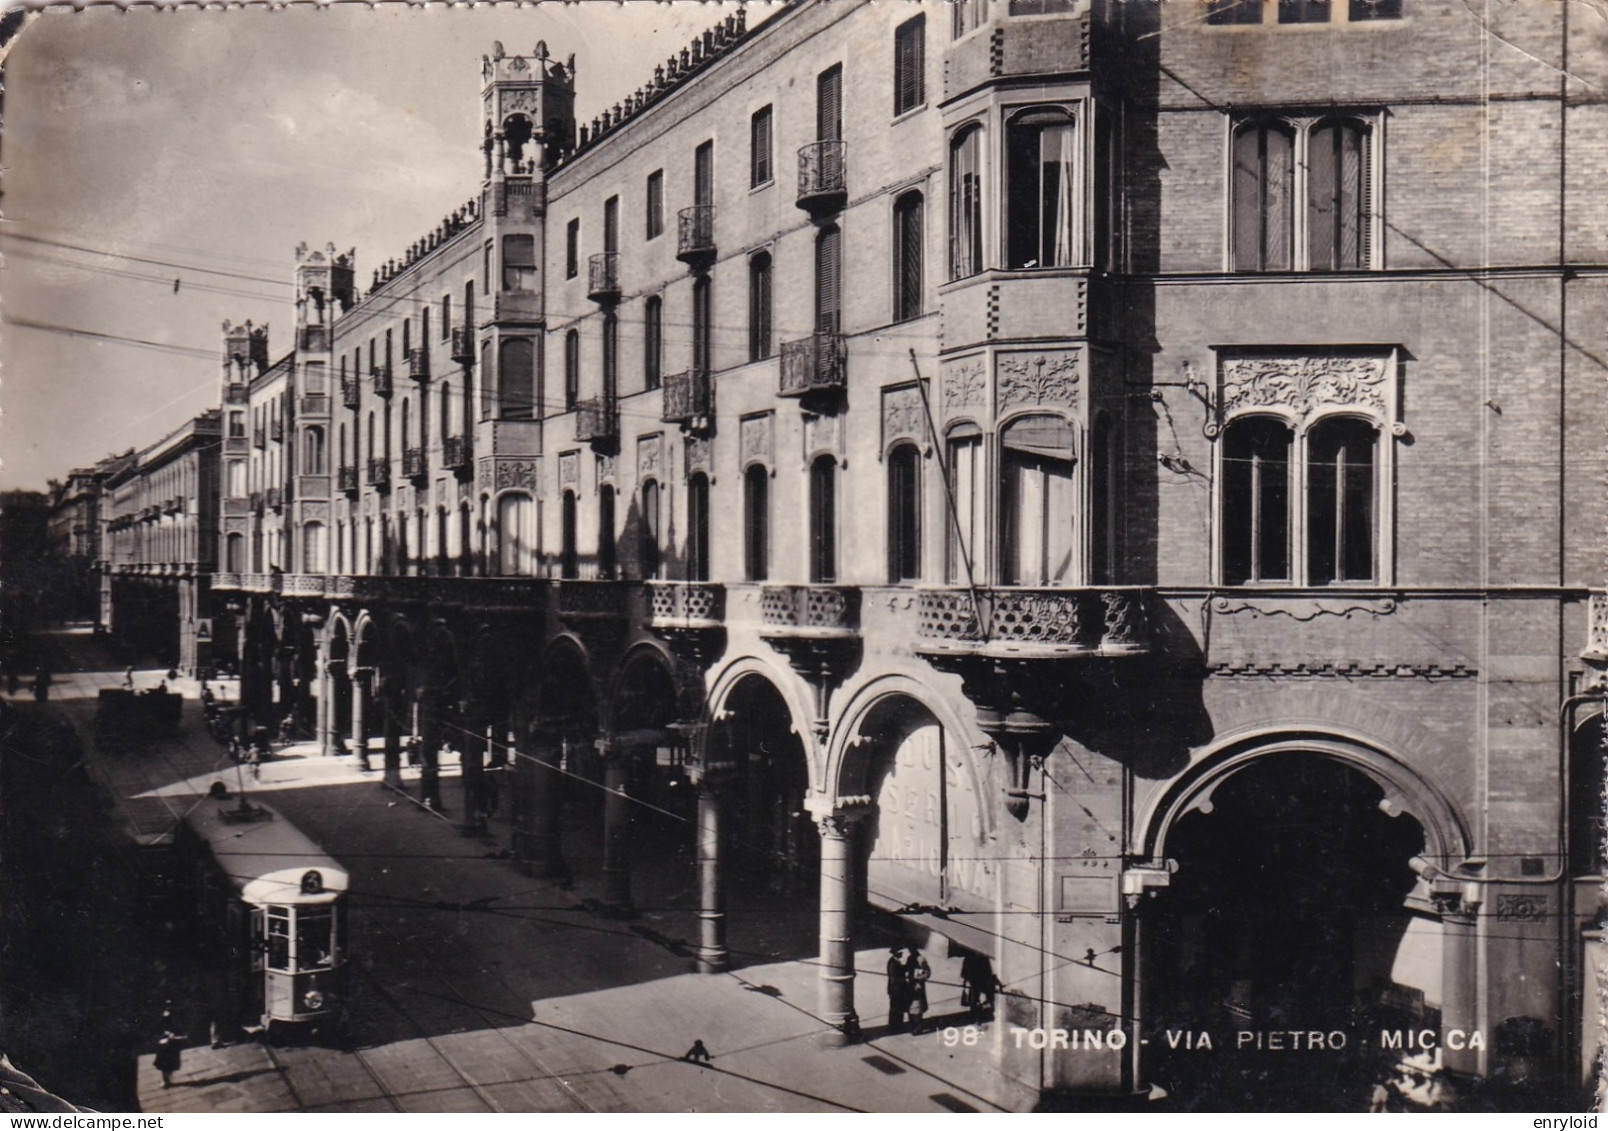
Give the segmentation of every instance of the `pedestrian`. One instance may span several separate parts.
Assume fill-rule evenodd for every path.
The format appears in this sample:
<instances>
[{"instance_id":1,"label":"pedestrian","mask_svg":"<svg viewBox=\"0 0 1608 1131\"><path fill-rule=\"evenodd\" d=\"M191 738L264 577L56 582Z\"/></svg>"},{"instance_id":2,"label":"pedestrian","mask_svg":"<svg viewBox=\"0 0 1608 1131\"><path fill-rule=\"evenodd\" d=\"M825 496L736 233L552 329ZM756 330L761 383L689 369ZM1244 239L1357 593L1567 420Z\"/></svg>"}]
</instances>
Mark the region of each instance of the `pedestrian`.
<instances>
[{"instance_id":1,"label":"pedestrian","mask_svg":"<svg viewBox=\"0 0 1608 1131\"><path fill-rule=\"evenodd\" d=\"M708 1064L712 1058L701 1039L696 1039L691 1047L683 1055L681 1059L690 1063L699 1063Z\"/></svg>"},{"instance_id":2,"label":"pedestrian","mask_svg":"<svg viewBox=\"0 0 1608 1131\"><path fill-rule=\"evenodd\" d=\"M51 681L51 676L48 665L41 663L33 682L33 693L36 701L43 702L48 700L49 688Z\"/></svg>"},{"instance_id":3,"label":"pedestrian","mask_svg":"<svg viewBox=\"0 0 1608 1131\"><path fill-rule=\"evenodd\" d=\"M249 758L249 764L251 775L254 781L260 780L262 756L262 748L260 744L255 743L250 747Z\"/></svg>"},{"instance_id":4,"label":"pedestrian","mask_svg":"<svg viewBox=\"0 0 1608 1131\"><path fill-rule=\"evenodd\" d=\"M170 1011L164 1011L161 1022L163 1031L158 1041L154 1062L156 1069L161 1073L164 1089L172 1087L172 1074L178 1071L181 1065L182 1042L186 1039L176 1031L177 1025Z\"/></svg>"},{"instance_id":5,"label":"pedestrian","mask_svg":"<svg viewBox=\"0 0 1608 1131\"><path fill-rule=\"evenodd\" d=\"M888 1025L890 1031L899 1032L904 1030L910 1001L909 982L904 948L895 946L890 949L886 967L887 977L887 992L889 1004Z\"/></svg>"},{"instance_id":6,"label":"pedestrian","mask_svg":"<svg viewBox=\"0 0 1608 1131\"><path fill-rule=\"evenodd\" d=\"M908 1010L912 1024L911 1033L920 1034L926 1032L924 1019L929 1007L926 988L931 976L930 967L918 949L912 948L907 963L909 982L909 999Z\"/></svg>"},{"instance_id":7,"label":"pedestrian","mask_svg":"<svg viewBox=\"0 0 1608 1131\"><path fill-rule=\"evenodd\" d=\"M133 690L135 686L135 678L134 674L135 670L133 665L129 665L125 673L124 685L126 689Z\"/></svg>"},{"instance_id":8,"label":"pedestrian","mask_svg":"<svg viewBox=\"0 0 1608 1131\"><path fill-rule=\"evenodd\" d=\"M969 1008L974 1019L980 1020L992 1014L998 983L989 959L983 955L968 951L962 960L961 971L962 989L961 1006Z\"/></svg>"}]
</instances>

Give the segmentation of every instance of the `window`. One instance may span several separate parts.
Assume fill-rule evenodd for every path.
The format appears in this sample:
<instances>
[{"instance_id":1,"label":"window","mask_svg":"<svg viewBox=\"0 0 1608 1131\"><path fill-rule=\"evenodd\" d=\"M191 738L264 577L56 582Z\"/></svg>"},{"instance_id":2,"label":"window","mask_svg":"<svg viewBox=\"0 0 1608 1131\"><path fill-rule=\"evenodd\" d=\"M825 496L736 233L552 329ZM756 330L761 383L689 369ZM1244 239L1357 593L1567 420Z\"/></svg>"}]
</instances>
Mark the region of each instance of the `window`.
<instances>
[{"instance_id":1,"label":"window","mask_svg":"<svg viewBox=\"0 0 1608 1131\"><path fill-rule=\"evenodd\" d=\"M1074 265L1077 222L1075 162L1076 132L1071 116L1058 109L1028 110L1014 117L1007 127L1007 200L1008 263L1011 268L1054 267Z\"/></svg>"},{"instance_id":2,"label":"window","mask_svg":"<svg viewBox=\"0 0 1608 1131\"><path fill-rule=\"evenodd\" d=\"M951 278L958 279L978 273L983 269L981 140L982 128L974 125L955 135L950 148L950 229L949 233Z\"/></svg>"},{"instance_id":3,"label":"window","mask_svg":"<svg viewBox=\"0 0 1608 1131\"><path fill-rule=\"evenodd\" d=\"M768 545L769 509L768 492L769 474L766 466L755 464L747 468L744 475L744 571L745 579L751 582L764 581L768 576Z\"/></svg>"},{"instance_id":4,"label":"window","mask_svg":"<svg viewBox=\"0 0 1608 1131\"><path fill-rule=\"evenodd\" d=\"M441 340L446 341L450 339L452 327L452 303L451 294L443 296L441 303Z\"/></svg>"},{"instance_id":5,"label":"window","mask_svg":"<svg viewBox=\"0 0 1608 1131\"><path fill-rule=\"evenodd\" d=\"M612 579L616 576L615 493L613 486L605 484L598 488L598 504L597 579Z\"/></svg>"},{"instance_id":6,"label":"window","mask_svg":"<svg viewBox=\"0 0 1608 1131\"><path fill-rule=\"evenodd\" d=\"M699 276L694 280L692 297L693 367L695 372L706 373L711 371L712 359L711 355L713 330L712 321L712 304L711 283L707 276Z\"/></svg>"},{"instance_id":7,"label":"window","mask_svg":"<svg viewBox=\"0 0 1608 1131\"><path fill-rule=\"evenodd\" d=\"M234 498L245 498L248 494L246 479L246 461L236 459L228 461L227 468L227 497Z\"/></svg>"},{"instance_id":8,"label":"window","mask_svg":"<svg viewBox=\"0 0 1608 1131\"><path fill-rule=\"evenodd\" d=\"M563 493L561 507L561 537L560 576L564 579L578 579L578 542L577 531L578 521L576 496L574 490L567 490Z\"/></svg>"},{"instance_id":9,"label":"window","mask_svg":"<svg viewBox=\"0 0 1608 1131\"><path fill-rule=\"evenodd\" d=\"M818 74L817 87L817 141L842 140L842 67L839 63Z\"/></svg>"},{"instance_id":10,"label":"window","mask_svg":"<svg viewBox=\"0 0 1608 1131\"><path fill-rule=\"evenodd\" d=\"M1369 422L1355 418L1331 417L1316 424L1306 436L1307 540L1307 583L1315 586L1341 582L1370 582L1376 579L1374 521L1376 431Z\"/></svg>"},{"instance_id":11,"label":"window","mask_svg":"<svg viewBox=\"0 0 1608 1131\"><path fill-rule=\"evenodd\" d=\"M640 575L644 580L659 577L661 562L661 492L659 482L650 479L643 483L641 490L641 510L639 530L639 561Z\"/></svg>"},{"instance_id":12,"label":"window","mask_svg":"<svg viewBox=\"0 0 1608 1131\"><path fill-rule=\"evenodd\" d=\"M326 528L322 522L312 521L304 524L302 528L302 573L318 574L325 572L325 538Z\"/></svg>"},{"instance_id":13,"label":"window","mask_svg":"<svg viewBox=\"0 0 1608 1131\"><path fill-rule=\"evenodd\" d=\"M529 420L535 417L535 354L532 339L520 337L503 339L499 346L498 397L499 416L507 420Z\"/></svg>"},{"instance_id":14,"label":"window","mask_svg":"<svg viewBox=\"0 0 1608 1131\"><path fill-rule=\"evenodd\" d=\"M603 232L604 252L611 255L618 253L618 230L619 200L618 196L611 196L605 200L604 205Z\"/></svg>"},{"instance_id":15,"label":"window","mask_svg":"<svg viewBox=\"0 0 1608 1131\"><path fill-rule=\"evenodd\" d=\"M698 471L687 479L687 491L688 529L686 547L686 574L689 581L707 581L710 575L709 514L709 481L707 475Z\"/></svg>"},{"instance_id":16,"label":"window","mask_svg":"<svg viewBox=\"0 0 1608 1131\"><path fill-rule=\"evenodd\" d=\"M497 527L499 552L498 573L503 576L531 576L534 572L534 502L530 496L522 492L511 492L501 496L497 502L498 514Z\"/></svg>"},{"instance_id":17,"label":"window","mask_svg":"<svg viewBox=\"0 0 1608 1131\"><path fill-rule=\"evenodd\" d=\"M243 439L246 435L244 412L237 410L231 410L229 418L228 434L230 438Z\"/></svg>"},{"instance_id":18,"label":"window","mask_svg":"<svg viewBox=\"0 0 1608 1131\"><path fill-rule=\"evenodd\" d=\"M656 170L648 175L646 185L646 198L645 235L650 241L663 233L664 223L663 170Z\"/></svg>"},{"instance_id":19,"label":"window","mask_svg":"<svg viewBox=\"0 0 1608 1131\"><path fill-rule=\"evenodd\" d=\"M1298 122L1262 118L1241 123L1234 131L1232 153L1231 260L1235 271L1360 270L1371 266L1371 125L1356 118L1326 118Z\"/></svg>"},{"instance_id":20,"label":"window","mask_svg":"<svg viewBox=\"0 0 1608 1131\"><path fill-rule=\"evenodd\" d=\"M970 583L974 573L973 564L979 543L978 535L984 528L985 495L982 486L982 433L975 424L956 425L949 433L947 442L948 470L955 520L949 524L949 543L947 548L945 579L950 584Z\"/></svg>"},{"instance_id":21,"label":"window","mask_svg":"<svg viewBox=\"0 0 1608 1131\"><path fill-rule=\"evenodd\" d=\"M921 576L920 518L921 501L920 480L920 451L913 443L900 443L888 456L888 568L890 583L919 580Z\"/></svg>"},{"instance_id":22,"label":"window","mask_svg":"<svg viewBox=\"0 0 1608 1131\"><path fill-rule=\"evenodd\" d=\"M565 334L564 411L570 411L574 409L579 398L580 370L580 348L579 331L572 329Z\"/></svg>"},{"instance_id":23,"label":"window","mask_svg":"<svg viewBox=\"0 0 1608 1131\"><path fill-rule=\"evenodd\" d=\"M303 475L325 475L325 436L324 429L318 425L304 429L303 460Z\"/></svg>"},{"instance_id":24,"label":"window","mask_svg":"<svg viewBox=\"0 0 1608 1131\"><path fill-rule=\"evenodd\" d=\"M827 226L817 234L816 249L815 329L818 334L838 334L841 330L841 232L836 226Z\"/></svg>"},{"instance_id":25,"label":"window","mask_svg":"<svg viewBox=\"0 0 1608 1131\"><path fill-rule=\"evenodd\" d=\"M502 236L503 291L522 292L535 291L537 284L537 268L535 262L535 245L534 236L527 234L511 234Z\"/></svg>"},{"instance_id":26,"label":"window","mask_svg":"<svg viewBox=\"0 0 1608 1131\"><path fill-rule=\"evenodd\" d=\"M1076 0L1009 0L1008 12L1011 17L1041 15L1073 12L1077 6Z\"/></svg>"},{"instance_id":27,"label":"window","mask_svg":"<svg viewBox=\"0 0 1608 1131\"><path fill-rule=\"evenodd\" d=\"M1263 0L1208 0L1208 12L1206 22L1210 25L1261 24Z\"/></svg>"},{"instance_id":28,"label":"window","mask_svg":"<svg viewBox=\"0 0 1608 1131\"><path fill-rule=\"evenodd\" d=\"M579 218L572 218L568 223L566 229L566 278L574 278L578 275L579 254L580 222Z\"/></svg>"},{"instance_id":29,"label":"window","mask_svg":"<svg viewBox=\"0 0 1608 1131\"><path fill-rule=\"evenodd\" d=\"M836 528L835 515L836 459L830 455L821 455L811 463L809 479L809 579L811 583L833 583L836 579Z\"/></svg>"},{"instance_id":30,"label":"window","mask_svg":"<svg viewBox=\"0 0 1608 1131\"><path fill-rule=\"evenodd\" d=\"M225 572L237 573L245 571L245 539L243 534L236 532L227 534L225 542L224 567Z\"/></svg>"},{"instance_id":31,"label":"window","mask_svg":"<svg viewBox=\"0 0 1608 1131\"><path fill-rule=\"evenodd\" d=\"M756 361L769 357L772 352L772 261L769 252L758 252L749 259L749 361Z\"/></svg>"},{"instance_id":32,"label":"window","mask_svg":"<svg viewBox=\"0 0 1608 1131\"><path fill-rule=\"evenodd\" d=\"M662 320L663 301L655 295L646 301L644 311L644 389L651 390L659 388L661 384L663 363L662 358L663 339Z\"/></svg>"},{"instance_id":33,"label":"window","mask_svg":"<svg viewBox=\"0 0 1608 1131\"><path fill-rule=\"evenodd\" d=\"M473 279L465 282L464 295L464 327L473 329L474 325L475 305L474 301L475 289Z\"/></svg>"},{"instance_id":34,"label":"window","mask_svg":"<svg viewBox=\"0 0 1608 1131\"><path fill-rule=\"evenodd\" d=\"M705 141L696 147L694 155L694 204L698 206L712 206L714 202L713 183L713 141Z\"/></svg>"},{"instance_id":35,"label":"window","mask_svg":"<svg viewBox=\"0 0 1608 1131\"><path fill-rule=\"evenodd\" d=\"M1331 6L1330 0L1278 0L1278 23L1329 23Z\"/></svg>"},{"instance_id":36,"label":"window","mask_svg":"<svg viewBox=\"0 0 1608 1131\"><path fill-rule=\"evenodd\" d=\"M1060 586L1073 583L1075 551L1074 522L1078 510L1073 477L1074 460L1072 430L1067 422L1056 416L1037 414L1018 418L1001 430L1001 583L1025 586Z\"/></svg>"},{"instance_id":37,"label":"window","mask_svg":"<svg viewBox=\"0 0 1608 1131\"><path fill-rule=\"evenodd\" d=\"M1275 418L1254 416L1235 421L1225 428L1223 442L1222 556L1224 584L1234 585L1271 580L1290 581L1290 484L1292 433L1287 425Z\"/></svg>"},{"instance_id":38,"label":"window","mask_svg":"<svg viewBox=\"0 0 1608 1131\"><path fill-rule=\"evenodd\" d=\"M1352 22L1363 22L1375 20L1398 19L1402 17L1402 0L1349 0L1348 18Z\"/></svg>"},{"instance_id":39,"label":"window","mask_svg":"<svg viewBox=\"0 0 1608 1131\"><path fill-rule=\"evenodd\" d=\"M602 394L606 404L611 404L618 398L618 317L611 309L605 316L603 322L603 355Z\"/></svg>"},{"instance_id":40,"label":"window","mask_svg":"<svg viewBox=\"0 0 1608 1131\"><path fill-rule=\"evenodd\" d=\"M925 103L924 71L925 67L925 16L917 16L896 27L895 35L894 70L894 115L903 114Z\"/></svg>"},{"instance_id":41,"label":"window","mask_svg":"<svg viewBox=\"0 0 1608 1131\"><path fill-rule=\"evenodd\" d=\"M1089 470L1090 476L1090 582L1094 584L1114 584L1117 571L1117 522L1118 510L1117 487L1121 481L1119 445L1115 427L1110 417L1102 413L1097 417L1090 436Z\"/></svg>"},{"instance_id":42,"label":"window","mask_svg":"<svg viewBox=\"0 0 1608 1131\"><path fill-rule=\"evenodd\" d=\"M894 204L893 261L893 317L896 322L919 317L923 307L923 199L919 192L908 192L898 197Z\"/></svg>"},{"instance_id":43,"label":"window","mask_svg":"<svg viewBox=\"0 0 1608 1131\"><path fill-rule=\"evenodd\" d=\"M751 188L756 188L770 182L773 178L772 145L773 114L772 107L767 105L754 113L751 118L751 157L750 180Z\"/></svg>"},{"instance_id":44,"label":"window","mask_svg":"<svg viewBox=\"0 0 1608 1131\"><path fill-rule=\"evenodd\" d=\"M951 0L952 38L958 39L984 24L987 20L988 0Z\"/></svg>"}]
</instances>

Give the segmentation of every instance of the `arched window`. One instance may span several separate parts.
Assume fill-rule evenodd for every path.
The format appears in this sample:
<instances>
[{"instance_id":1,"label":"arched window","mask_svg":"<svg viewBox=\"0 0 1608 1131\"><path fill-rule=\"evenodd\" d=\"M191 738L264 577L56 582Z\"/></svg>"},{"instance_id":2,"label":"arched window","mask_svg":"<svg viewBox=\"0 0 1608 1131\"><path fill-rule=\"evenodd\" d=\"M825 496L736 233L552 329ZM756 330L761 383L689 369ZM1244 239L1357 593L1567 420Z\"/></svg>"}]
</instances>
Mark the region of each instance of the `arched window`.
<instances>
[{"instance_id":1,"label":"arched window","mask_svg":"<svg viewBox=\"0 0 1608 1131\"><path fill-rule=\"evenodd\" d=\"M248 494L246 474L247 469L245 461L236 459L228 461L227 470L227 478L228 484L227 497L234 498L246 498Z\"/></svg>"},{"instance_id":2,"label":"arched window","mask_svg":"<svg viewBox=\"0 0 1608 1131\"><path fill-rule=\"evenodd\" d=\"M661 562L661 492L659 482L650 478L643 483L641 490L640 541L639 559L640 575L643 579L658 578Z\"/></svg>"},{"instance_id":3,"label":"arched window","mask_svg":"<svg viewBox=\"0 0 1608 1131\"><path fill-rule=\"evenodd\" d=\"M378 454L376 447L376 414L371 410L368 415L367 424L367 439L366 448L368 459L372 462L377 458ZM372 473L369 482L373 483Z\"/></svg>"},{"instance_id":4,"label":"arched window","mask_svg":"<svg viewBox=\"0 0 1608 1131\"><path fill-rule=\"evenodd\" d=\"M599 511L597 549L597 578L602 579L614 579L617 567L615 521L615 488L606 484L599 487L598 493Z\"/></svg>"},{"instance_id":5,"label":"arched window","mask_svg":"<svg viewBox=\"0 0 1608 1131\"><path fill-rule=\"evenodd\" d=\"M895 200L893 214L893 317L895 321L907 320L921 315L923 304L923 198L920 192L912 191L903 194Z\"/></svg>"},{"instance_id":6,"label":"arched window","mask_svg":"<svg viewBox=\"0 0 1608 1131\"><path fill-rule=\"evenodd\" d=\"M1091 433L1089 460L1090 484L1090 583L1095 584L1111 584L1116 580L1118 544L1117 531L1118 511L1117 488L1121 481L1119 440L1110 417L1102 413L1097 418Z\"/></svg>"},{"instance_id":7,"label":"arched window","mask_svg":"<svg viewBox=\"0 0 1608 1131\"><path fill-rule=\"evenodd\" d=\"M561 510L561 539L560 576L564 579L578 579L578 530L577 500L574 490L565 490L562 497Z\"/></svg>"},{"instance_id":8,"label":"arched window","mask_svg":"<svg viewBox=\"0 0 1608 1131\"><path fill-rule=\"evenodd\" d=\"M983 484L982 432L975 424L964 423L951 428L947 437L948 470L955 520L948 524L949 536L946 556L945 577L949 584L970 583L974 578L977 557L981 544L978 539L985 528L986 493Z\"/></svg>"},{"instance_id":9,"label":"arched window","mask_svg":"<svg viewBox=\"0 0 1608 1131\"><path fill-rule=\"evenodd\" d=\"M770 254L762 251L755 254L749 259L749 361L755 361L770 357L772 350L772 260Z\"/></svg>"},{"instance_id":10,"label":"arched window","mask_svg":"<svg viewBox=\"0 0 1608 1131\"><path fill-rule=\"evenodd\" d=\"M245 563L245 539L243 534L236 532L227 534L225 542L224 567L225 572L235 573L246 572Z\"/></svg>"},{"instance_id":11,"label":"arched window","mask_svg":"<svg viewBox=\"0 0 1608 1131\"><path fill-rule=\"evenodd\" d=\"M744 548L745 578L749 581L765 581L768 576L768 554L769 504L768 495L769 473L763 465L756 464L748 467L744 475Z\"/></svg>"},{"instance_id":12,"label":"arched window","mask_svg":"<svg viewBox=\"0 0 1608 1131\"><path fill-rule=\"evenodd\" d=\"M399 440L401 449L405 452L411 444L411 406L409 398L404 397L401 403Z\"/></svg>"},{"instance_id":13,"label":"arched window","mask_svg":"<svg viewBox=\"0 0 1608 1131\"><path fill-rule=\"evenodd\" d=\"M950 202L949 213L950 277L956 279L976 274L983 269L982 150L982 127L973 125L957 133L950 145Z\"/></svg>"},{"instance_id":14,"label":"arched window","mask_svg":"<svg viewBox=\"0 0 1608 1131\"><path fill-rule=\"evenodd\" d=\"M1074 452L1071 426L1058 416L1039 414L1017 418L1001 431L1001 579L1005 585L1060 586L1073 583L1075 563L1075 524L1077 504L1073 488Z\"/></svg>"},{"instance_id":15,"label":"arched window","mask_svg":"<svg viewBox=\"0 0 1608 1131\"><path fill-rule=\"evenodd\" d=\"M1008 265L1013 268L1068 266L1077 263L1077 231L1079 215L1076 205L1076 130L1071 116L1059 109L1029 110L1012 117L1006 131Z\"/></svg>"},{"instance_id":16,"label":"arched window","mask_svg":"<svg viewBox=\"0 0 1608 1131\"><path fill-rule=\"evenodd\" d=\"M888 569L890 583L919 580L921 576L920 513L921 505L920 468L921 454L915 444L906 442L893 447L887 458L888 476Z\"/></svg>"},{"instance_id":17,"label":"arched window","mask_svg":"<svg viewBox=\"0 0 1608 1131\"><path fill-rule=\"evenodd\" d=\"M310 426L305 429L303 435L303 475L322 475L326 473L325 432L321 426Z\"/></svg>"},{"instance_id":18,"label":"arched window","mask_svg":"<svg viewBox=\"0 0 1608 1131\"><path fill-rule=\"evenodd\" d=\"M1307 584L1320 585L1342 582L1370 582L1377 578L1375 523L1375 456L1378 434L1371 423L1357 418L1331 417L1316 424L1306 435L1307 531Z\"/></svg>"},{"instance_id":19,"label":"arched window","mask_svg":"<svg viewBox=\"0 0 1608 1131\"><path fill-rule=\"evenodd\" d=\"M443 382L440 392L439 401L439 435L444 440L453 434L454 430L451 425L451 419L452 387L450 382Z\"/></svg>"},{"instance_id":20,"label":"arched window","mask_svg":"<svg viewBox=\"0 0 1608 1131\"><path fill-rule=\"evenodd\" d=\"M1222 514L1222 570L1224 583L1232 585L1271 580L1291 580L1291 430L1281 421L1272 417L1250 416L1231 422L1223 433Z\"/></svg>"},{"instance_id":21,"label":"arched window","mask_svg":"<svg viewBox=\"0 0 1608 1131\"><path fill-rule=\"evenodd\" d=\"M809 480L809 533L810 537L809 580L813 583L834 583L836 578L836 458L830 455L823 455L816 458L811 465Z\"/></svg>"},{"instance_id":22,"label":"arched window","mask_svg":"<svg viewBox=\"0 0 1608 1131\"><path fill-rule=\"evenodd\" d=\"M565 411L573 410L579 398L580 372L580 348L579 331L572 329L565 334L564 407Z\"/></svg>"},{"instance_id":23,"label":"arched window","mask_svg":"<svg viewBox=\"0 0 1608 1131\"><path fill-rule=\"evenodd\" d=\"M301 572L309 574L322 574L326 568L326 528L322 522L311 521L303 524L302 531L302 555Z\"/></svg>"},{"instance_id":24,"label":"arched window","mask_svg":"<svg viewBox=\"0 0 1608 1131\"><path fill-rule=\"evenodd\" d=\"M693 581L707 581L710 575L709 516L709 479L703 472L696 472L688 478L687 489L688 531L687 535L686 570L687 579Z\"/></svg>"},{"instance_id":25,"label":"arched window","mask_svg":"<svg viewBox=\"0 0 1608 1131\"><path fill-rule=\"evenodd\" d=\"M499 345L499 377L498 388L500 418L512 420L528 420L533 418L535 394L535 367L533 342L526 337L504 338Z\"/></svg>"},{"instance_id":26,"label":"arched window","mask_svg":"<svg viewBox=\"0 0 1608 1131\"><path fill-rule=\"evenodd\" d=\"M534 503L530 496L522 492L508 492L498 498L497 523L499 556L498 571L502 576L531 576L534 572Z\"/></svg>"},{"instance_id":27,"label":"arched window","mask_svg":"<svg viewBox=\"0 0 1608 1131\"><path fill-rule=\"evenodd\" d=\"M1252 122L1242 125L1234 135L1232 158L1232 231L1233 269L1241 271L1285 271L1294 267L1293 213L1295 164L1293 130L1283 122Z\"/></svg>"},{"instance_id":28,"label":"arched window","mask_svg":"<svg viewBox=\"0 0 1608 1131\"><path fill-rule=\"evenodd\" d=\"M646 301L644 311L643 349L644 353L644 389L651 390L659 388L662 381L663 357L662 299L654 295Z\"/></svg>"}]
</instances>

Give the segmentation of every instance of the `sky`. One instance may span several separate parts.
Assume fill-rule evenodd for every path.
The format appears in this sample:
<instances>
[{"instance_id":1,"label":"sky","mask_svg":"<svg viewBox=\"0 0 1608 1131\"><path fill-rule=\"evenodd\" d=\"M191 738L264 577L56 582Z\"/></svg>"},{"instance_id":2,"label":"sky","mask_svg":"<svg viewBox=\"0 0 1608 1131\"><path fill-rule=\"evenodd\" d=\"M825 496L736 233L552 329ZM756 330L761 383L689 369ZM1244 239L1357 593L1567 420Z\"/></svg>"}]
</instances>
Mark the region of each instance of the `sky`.
<instances>
[{"instance_id":1,"label":"sky","mask_svg":"<svg viewBox=\"0 0 1608 1131\"><path fill-rule=\"evenodd\" d=\"M587 0L569 5L551 2L450 8L358 3L203 11L57 7L33 14L4 57L4 128L0 146L0 489L35 489L117 451L145 447L218 402L224 321L268 323L274 357L291 346L295 247L357 249L358 285L477 193L483 165L479 149L481 60L499 40L509 54L530 54L542 39L555 57L577 56L577 122L584 122L651 78L653 67L737 8L729 3ZM764 5L749 4L750 27L764 17Z\"/></svg>"}]
</instances>

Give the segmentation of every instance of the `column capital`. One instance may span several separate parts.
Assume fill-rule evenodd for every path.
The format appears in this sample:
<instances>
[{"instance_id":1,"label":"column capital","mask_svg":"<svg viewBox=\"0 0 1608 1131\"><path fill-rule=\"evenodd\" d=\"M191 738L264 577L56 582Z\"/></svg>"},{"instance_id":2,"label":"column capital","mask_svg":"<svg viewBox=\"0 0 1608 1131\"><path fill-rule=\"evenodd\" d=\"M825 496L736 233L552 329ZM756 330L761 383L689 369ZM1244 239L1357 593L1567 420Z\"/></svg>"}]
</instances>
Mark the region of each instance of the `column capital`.
<instances>
[{"instance_id":1,"label":"column capital","mask_svg":"<svg viewBox=\"0 0 1608 1131\"><path fill-rule=\"evenodd\" d=\"M813 805L807 799L806 806L814 818L819 835L824 839L840 839L846 837L854 824L870 814L874 807L872 798L868 796L849 796L838 798L834 803Z\"/></svg>"}]
</instances>

